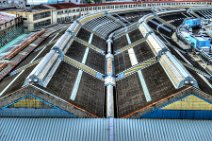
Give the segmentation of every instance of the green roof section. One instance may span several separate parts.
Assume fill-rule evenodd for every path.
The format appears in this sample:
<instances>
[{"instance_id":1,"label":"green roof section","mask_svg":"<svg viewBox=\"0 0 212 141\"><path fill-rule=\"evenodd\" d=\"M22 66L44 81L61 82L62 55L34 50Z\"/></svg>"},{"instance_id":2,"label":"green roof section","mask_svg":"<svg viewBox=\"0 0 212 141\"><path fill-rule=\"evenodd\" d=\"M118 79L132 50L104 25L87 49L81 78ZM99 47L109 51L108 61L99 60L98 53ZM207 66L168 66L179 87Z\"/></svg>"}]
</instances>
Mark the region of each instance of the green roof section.
<instances>
[{"instance_id":1,"label":"green roof section","mask_svg":"<svg viewBox=\"0 0 212 141\"><path fill-rule=\"evenodd\" d=\"M1 47L0 48L0 53L4 52L4 51L17 43L29 34L23 34L19 36L5 45Z\"/></svg>"}]
</instances>

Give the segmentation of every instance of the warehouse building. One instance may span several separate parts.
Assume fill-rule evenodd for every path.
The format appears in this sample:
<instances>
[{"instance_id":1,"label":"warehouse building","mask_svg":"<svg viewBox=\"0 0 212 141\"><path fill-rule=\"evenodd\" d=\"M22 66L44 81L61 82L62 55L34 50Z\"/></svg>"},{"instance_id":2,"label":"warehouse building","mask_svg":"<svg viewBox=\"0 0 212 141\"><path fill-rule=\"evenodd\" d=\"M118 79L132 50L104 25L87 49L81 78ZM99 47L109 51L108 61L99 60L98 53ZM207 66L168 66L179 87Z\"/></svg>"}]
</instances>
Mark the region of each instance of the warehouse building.
<instances>
[{"instance_id":1,"label":"warehouse building","mask_svg":"<svg viewBox=\"0 0 212 141\"><path fill-rule=\"evenodd\" d=\"M93 118L100 117L137 118L154 118L195 119L212 119L212 98L211 87L193 73L187 70L175 56L168 50L166 46L156 35L148 25L146 20L150 17L144 15L151 15L151 10L146 9L142 10L137 10L124 14L124 12L103 12L83 17L74 22L41 61L38 65L30 64L24 69L22 73L13 73L12 77L8 76L4 77L0 84L1 91L0 94L0 115L4 117L66 117L79 118L86 117ZM135 13L141 16L132 18Z\"/></svg>"}]
</instances>

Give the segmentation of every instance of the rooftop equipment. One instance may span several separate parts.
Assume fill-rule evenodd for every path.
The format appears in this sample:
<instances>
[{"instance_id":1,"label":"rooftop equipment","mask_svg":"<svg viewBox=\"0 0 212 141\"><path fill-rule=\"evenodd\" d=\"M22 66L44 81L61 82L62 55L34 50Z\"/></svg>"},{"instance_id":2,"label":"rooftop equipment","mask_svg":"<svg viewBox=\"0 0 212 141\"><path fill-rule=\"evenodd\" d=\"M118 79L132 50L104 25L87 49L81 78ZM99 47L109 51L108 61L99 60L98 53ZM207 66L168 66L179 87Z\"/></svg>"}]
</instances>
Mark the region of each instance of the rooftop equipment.
<instances>
[{"instance_id":1,"label":"rooftop equipment","mask_svg":"<svg viewBox=\"0 0 212 141\"><path fill-rule=\"evenodd\" d=\"M194 28L202 26L201 25L201 20L198 18L194 19L185 19L183 24L188 26L190 28Z\"/></svg>"},{"instance_id":2,"label":"rooftop equipment","mask_svg":"<svg viewBox=\"0 0 212 141\"><path fill-rule=\"evenodd\" d=\"M189 36L191 37L187 38L189 41L192 47L194 47L196 49L204 49L202 50L208 51L210 48L210 39L201 37L195 37Z\"/></svg>"}]
</instances>

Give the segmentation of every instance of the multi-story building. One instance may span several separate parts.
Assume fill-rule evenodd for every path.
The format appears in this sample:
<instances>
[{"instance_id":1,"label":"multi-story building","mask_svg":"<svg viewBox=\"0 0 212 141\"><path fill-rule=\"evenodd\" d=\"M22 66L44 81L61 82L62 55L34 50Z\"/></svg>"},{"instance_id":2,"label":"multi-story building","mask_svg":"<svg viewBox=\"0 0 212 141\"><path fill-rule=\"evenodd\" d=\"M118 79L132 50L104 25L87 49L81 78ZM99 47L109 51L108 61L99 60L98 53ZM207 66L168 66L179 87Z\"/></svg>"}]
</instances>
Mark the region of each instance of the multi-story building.
<instances>
[{"instance_id":1,"label":"multi-story building","mask_svg":"<svg viewBox=\"0 0 212 141\"><path fill-rule=\"evenodd\" d=\"M98 12L112 10L128 10L138 8L147 8L151 7L151 8L163 6L164 7L180 7L185 6L183 7L198 6L207 6L212 4L212 2L210 1L205 0L201 1L193 0L191 1L166 1L162 2L156 1L149 1L145 2L141 1L133 2L114 2L86 4L63 3L53 4L45 4L41 6L31 6L26 9L19 9L7 10L7 12L14 13L18 13L18 14L23 16L25 25L29 26L28 27L28 30L33 30L40 27L51 24L61 23L65 23L70 22L81 16L84 16L88 14Z\"/></svg>"},{"instance_id":2,"label":"multi-story building","mask_svg":"<svg viewBox=\"0 0 212 141\"><path fill-rule=\"evenodd\" d=\"M27 9L11 9L6 11L9 13L20 15L23 17L24 24L25 28L29 31L35 30L41 27L43 27L52 24L52 9L48 9L50 8L43 6L39 5L41 6L34 6L33 8Z\"/></svg>"},{"instance_id":3,"label":"multi-story building","mask_svg":"<svg viewBox=\"0 0 212 141\"><path fill-rule=\"evenodd\" d=\"M19 15L4 13L6 12L0 12L0 32L17 24L21 22L22 22L22 17L17 16Z\"/></svg>"},{"instance_id":4,"label":"multi-story building","mask_svg":"<svg viewBox=\"0 0 212 141\"><path fill-rule=\"evenodd\" d=\"M27 4L30 5L35 5L46 4L50 4L65 3L71 2L74 3L80 3L80 0L27 0Z\"/></svg>"}]
</instances>

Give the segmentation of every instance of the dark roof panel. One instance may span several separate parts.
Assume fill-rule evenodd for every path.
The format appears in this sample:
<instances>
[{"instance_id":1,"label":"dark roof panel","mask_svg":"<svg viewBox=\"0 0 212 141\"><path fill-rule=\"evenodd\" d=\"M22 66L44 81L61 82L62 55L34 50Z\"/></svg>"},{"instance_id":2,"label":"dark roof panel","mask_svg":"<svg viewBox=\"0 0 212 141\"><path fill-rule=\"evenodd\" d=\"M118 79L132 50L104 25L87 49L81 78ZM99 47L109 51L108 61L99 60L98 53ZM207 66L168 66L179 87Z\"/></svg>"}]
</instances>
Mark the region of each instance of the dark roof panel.
<instances>
[{"instance_id":1,"label":"dark roof panel","mask_svg":"<svg viewBox=\"0 0 212 141\"><path fill-rule=\"evenodd\" d=\"M82 108L88 111L89 112L101 117L104 117L105 98L105 91L104 82L97 79L85 73L83 73L81 81L76 98L73 102L80 106Z\"/></svg>"},{"instance_id":2,"label":"dark roof panel","mask_svg":"<svg viewBox=\"0 0 212 141\"><path fill-rule=\"evenodd\" d=\"M117 98L118 110L118 114L120 117L130 113L142 107L146 102L146 100L143 92L142 87L139 81L139 79L137 73L128 77L117 82Z\"/></svg>"},{"instance_id":3,"label":"dark roof panel","mask_svg":"<svg viewBox=\"0 0 212 141\"><path fill-rule=\"evenodd\" d=\"M64 62L61 62L61 63L54 75L47 86L47 90L52 93L65 100L68 101L70 100L71 91L72 91L75 80L77 76L78 70L77 68L73 67L70 65Z\"/></svg>"},{"instance_id":4,"label":"dark roof panel","mask_svg":"<svg viewBox=\"0 0 212 141\"><path fill-rule=\"evenodd\" d=\"M79 38L83 40L88 42L89 40L89 39L91 33L90 32L83 28L81 28L78 33L77 36Z\"/></svg>"},{"instance_id":5,"label":"dark roof panel","mask_svg":"<svg viewBox=\"0 0 212 141\"><path fill-rule=\"evenodd\" d=\"M153 101L155 100L159 100L159 99L168 95L170 95L176 92L175 88L174 87L168 77L163 69L159 63L153 65L149 67L148 67L142 71L148 88Z\"/></svg>"},{"instance_id":6,"label":"dark roof panel","mask_svg":"<svg viewBox=\"0 0 212 141\"><path fill-rule=\"evenodd\" d=\"M86 61L86 65L87 65L97 71L104 74L105 72L105 65L104 67L105 61L105 56L91 49L89 51L88 57Z\"/></svg>"},{"instance_id":7,"label":"dark roof panel","mask_svg":"<svg viewBox=\"0 0 212 141\"><path fill-rule=\"evenodd\" d=\"M25 80L27 77L35 67L36 66L32 66L28 68L22 72L19 73L15 75L10 78L10 77L9 75L7 79L6 77L7 82L6 83L7 85L6 86L9 85L11 86L9 87L8 88L4 93L2 96L7 95L5 94L9 94L16 91L17 90L21 89L24 84ZM0 83L4 83L6 81L4 81L0 82ZM4 85L5 86L4 84L1 85Z\"/></svg>"},{"instance_id":8,"label":"dark roof panel","mask_svg":"<svg viewBox=\"0 0 212 141\"><path fill-rule=\"evenodd\" d=\"M145 42L143 43L142 43L134 47L134 49L138 62L139 63L140 63L153 57L154 57L154 55L148 44Z\"/></svg>"},{"instance_id":9,"label":"dark roof panel","mask_svg":"<svg viewBox=\"0 0 212 141\"><path fill-rule=\"evenodd\" d=\"M86 48L85 46L75 41L74 41L66 53L66 57L67 56L76 60L80 62L82 62L82 61Z\"/></svg>"},{"instance_id":10,"label":"dark roof panel","mask_svg":"<svg viewBox=\"0 0 212 141\"><path fill-rule=\"evenodd\" d=\"M103 39L94 34L92 41L92 44L97 47L103 50L104 51L106 51L106 47L107 43L106 45L106 40Z\"/></svg>"},{"instance_id":11,"label":"dark roof panel","mask_svg":"<svg viewBox=\"0 0 212 141\"><path fill-rule=\"evenodd\" d=\"M113 42L115 43L113 43L114 51L115 51L127 45L128 45L128 41L127 40L126 35L124 35L120 37L119 38L114 40Z\"/></svg>"},{"instance_id":12,"label":"dark roof panel","mask_svg":"<svg viewBox=\"0 0 212 141\"><path fill-rule=\"evenodd\" d=\"M132 43L140 39L144 38L139 29L135 29L137 30L134 30L128 33Z\"/></svg>"},{"instance_id":13,"label":"dark roof panel","mask_svg":"<svg viewBox=\"0 0 212 141\"><path fill-rule=\"evenodd\" d=\"M115 69L116 73L119 73L125 70L126 69L130 68L132 66L130 60L129 55L127 51L124 51L124 52L117 55L116 55L114 59L115 59Z\"/></svg>"}]
</instances>

